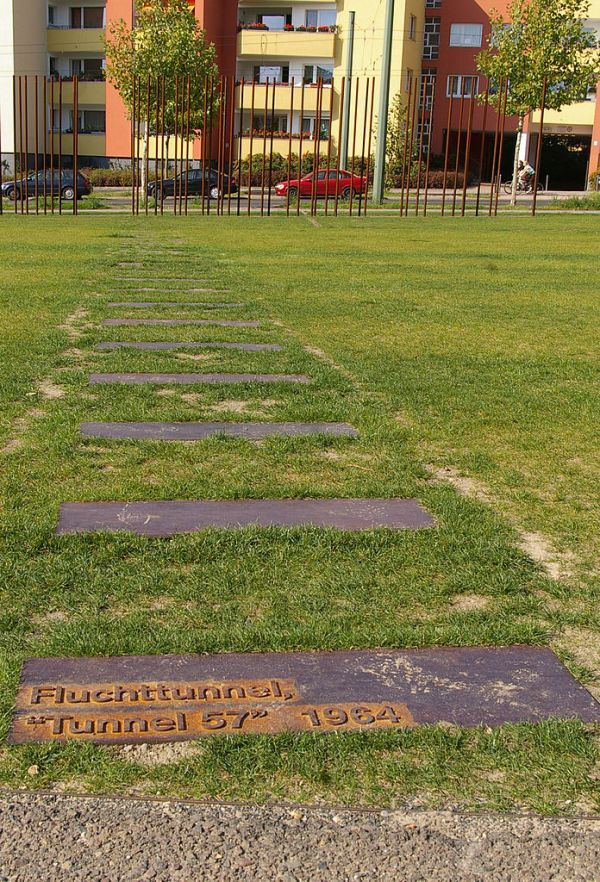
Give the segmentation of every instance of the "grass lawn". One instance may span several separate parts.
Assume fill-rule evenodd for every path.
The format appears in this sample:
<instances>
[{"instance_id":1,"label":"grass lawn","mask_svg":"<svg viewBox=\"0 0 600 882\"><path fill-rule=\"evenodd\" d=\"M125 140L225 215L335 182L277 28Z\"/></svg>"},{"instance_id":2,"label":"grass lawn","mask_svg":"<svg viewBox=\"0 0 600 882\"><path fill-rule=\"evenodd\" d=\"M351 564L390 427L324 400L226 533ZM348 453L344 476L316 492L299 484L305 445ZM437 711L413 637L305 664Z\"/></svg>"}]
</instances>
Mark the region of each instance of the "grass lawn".
<instances>
[{"instance_id":1,"label":"grass lawn","mask_svg":"<svg viewBox=\"0 0 600 882\"><path fill-rule=\"evenodd\" d=\"M320 218L317 227L306 218L134 218L121 216L3 218L0 227L4 258L0 272L0 390L1 508L0 721L5 739L22 659L29 655L90 655L531 643L550 644L588 687L600 691L598 559L598 420L597 219L583 216L477 219ZM160 765L161 752L72 744L0 748L0 782L6 786L261 800L272 798L387 805L410 804L580 813L600 810L598 732L577 722L560 721L469 732L444 726L389 733L220 738L189 745ZM166 540L107 534L55 537L53 531L61 501L268 497L417 496L436 517L439 529L404 535L381 531L353 535L318 529L213 531ZM219 437L193 444L82 440L78 428L83 420L347 420L360 430L360 439L314 437L253 442ZM234 317L263 319L263 328L100 327L105 317L143 317L151 312L108 309L107 300L174 299L168 291L136 295L135 287L162 287L152 277L206 277L246 305ZM90 371L308 373L314 380L311 386L88 387ZM100 340L229 340L284 343L282 352L94 350ZM158 257L157 250L171 241L174 253Z\"/></svg>"}]
</instances>

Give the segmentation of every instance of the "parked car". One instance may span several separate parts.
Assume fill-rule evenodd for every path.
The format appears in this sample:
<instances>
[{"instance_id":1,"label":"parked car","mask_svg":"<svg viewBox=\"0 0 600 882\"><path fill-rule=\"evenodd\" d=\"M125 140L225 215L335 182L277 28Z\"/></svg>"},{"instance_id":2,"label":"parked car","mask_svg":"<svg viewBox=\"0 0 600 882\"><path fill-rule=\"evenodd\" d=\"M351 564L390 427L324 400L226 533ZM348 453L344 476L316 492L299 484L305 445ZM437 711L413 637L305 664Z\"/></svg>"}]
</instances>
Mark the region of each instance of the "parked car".
<instances>
[{"instance_id":1,"label":"parked car","mask_svg":"<svg viewBox=\"0 0 600 882\"><path fill-rule=\"evenodd\" d=\"M336 192L341 199L349 199L352 193L356 196L362 193L366 194L368 185L367 178L352 174L346 170L328 169L318 170L316 185L316 196L321 197L336 197ZM275 188L277 195L285 196L289 193L290 199L312 197L313 193L313 173L309 173L300 179L295 179L278 183Z\"/></svg>"},{"instance_id":2,"label":"parked car","mask_svg":"<svg viewBox=\"0 0 600 882\"><path fill-rule=\"evenodd\" d=\"M43 197L45 188L47 197L53 194L57 197L61 194L63 199L72 200L75 194L74 179L74 172L70 170L54 171L47 170L37 173L37 190L38 196ZM36 175L32 174L25 178L14 180L9 180L2 184L2 195L6 198L19 201L36 195ZM92 192L92 186L90 182L85 176L78 172L77 177L77 198L80 199Z\"/></svg>"},{"instance_id":3,"label":"parked car","mask_svg":"<svg viewBox=\"0 0 600 882\"><path fill-rule=\"evenodd\" d=\"M219 176L218 171L214 168L205 167L203 175L203 169L192 169L179 175L175 178L167 178L162 181L158 180L149 183L147 189L148 195L152 197L162 195L162 199L173 196L175 191L175 179L177 183L177 193L184 195L186 191L186 175L187 177L187 190L188 196L200 196L204 192L206 199L216 199L223 195L237 193L237 185L235 179L223 173Z\"/></svg>"}]
</instances>

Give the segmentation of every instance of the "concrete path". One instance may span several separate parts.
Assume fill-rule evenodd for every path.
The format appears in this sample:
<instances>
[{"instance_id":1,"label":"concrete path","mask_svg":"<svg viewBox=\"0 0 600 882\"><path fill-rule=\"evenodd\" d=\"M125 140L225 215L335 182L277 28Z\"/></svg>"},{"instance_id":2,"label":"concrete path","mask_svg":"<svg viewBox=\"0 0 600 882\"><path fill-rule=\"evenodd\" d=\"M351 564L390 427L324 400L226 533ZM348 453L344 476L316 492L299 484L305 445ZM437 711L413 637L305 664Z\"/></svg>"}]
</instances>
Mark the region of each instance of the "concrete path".
<instances>
[{"instance_id":1,"label":"concrete path","mask_svg":"<svg viewBox=\"0 0 600 882\"><path fill-rule=\"evenodd\" d=\"M598 882L600 878L600 819L544 819L520 816L458 815L453 813L343 810L281 806L266 807L215 805L157 800L109 799L16 793L0 796L0 882L197 882L201 880L291 882L443 882Z\"/></svg>"}]
</instances>

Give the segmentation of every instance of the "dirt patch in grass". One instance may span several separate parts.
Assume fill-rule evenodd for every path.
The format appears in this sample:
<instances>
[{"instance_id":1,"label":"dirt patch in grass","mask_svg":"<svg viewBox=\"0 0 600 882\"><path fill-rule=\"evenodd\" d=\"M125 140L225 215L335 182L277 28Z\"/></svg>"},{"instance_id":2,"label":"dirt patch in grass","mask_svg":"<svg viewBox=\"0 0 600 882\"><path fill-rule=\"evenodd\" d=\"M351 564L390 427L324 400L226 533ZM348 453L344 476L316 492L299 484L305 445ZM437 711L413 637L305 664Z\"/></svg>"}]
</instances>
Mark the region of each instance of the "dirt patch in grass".
<instances>
[{"instance_id":1,"label":"dirt patch in grass","mask_svg":"<svg viewBox=\"0 0 600 882\"><path fill-rule=\"evenodd\" d=\"M23 441L21 437L26 431L31 419L37 418L45 416L45 412L38 408L30 408L24 417L20 417L16 419L13 425L13 436L9 438L0 451L2 454L8 454L18 449L23 446Z\"/></svg>"},{"instance_id":2,"label":"dirt patch in grass","mask_svg":"<svg viewBox=\"0 0 600 882\"><path fill-rule=\"evenodd\" d=\"M40 394L47 399L58 399L64 397L65 393L65 390L55 384L49 379L42 380L38 387Z\"/></svg>"},{"instance_id":3,"label":"dirt patch in grass","mask_svg":"<svg viewBox=\"0 0 600 882\"><path fill-rule=\"evenodd\" d=\"M465 612L479 611L485 609L489 606L489 598L475 594L466 594L464 595L459 595L451 599L450 606L454 611Z\"/></svg>"},{"instance_id":4,"label":"dirt patch in grass","mask_svg":"<svg viewBox=\"0 0 600 882\"><path fill-rule=\"evenodd\" d=\"M600 701L600 642L598 638L598 633L589 629L567 626L552 642L554 648L567 653L594 675L594 683L585 685L596 699Z\"/></svg>"},{"instance_id":5,"label":"dirt patch in grass","mask_svg":"<svg viewBox=\"0 0 600 882\"><path fill-rule=\"evenodd\" d=\"M78 339L82 336L82 329L85 327L92 327L91 323L86 323L85 320L88 315L88 311L81 307L76 309L73 313L66 318L63 324L59 325L59 329L65 331L70 340L74 341Z\"/></svg>"},{"instance_id":6,"label":"dirt patch in grass","mask_svg":"<svg viewBox=\"0 0 600 882\"><path fill-rule=\"evenodd\" d=\"M450 483L457 491L461 495L476 499L489 505L492 505L492 500L487 490L483 484L475 479L460 474L457 470L447 466L439 468L429 463L426 467L434 481L439 481Z\"/></svg>"}]
</instances>

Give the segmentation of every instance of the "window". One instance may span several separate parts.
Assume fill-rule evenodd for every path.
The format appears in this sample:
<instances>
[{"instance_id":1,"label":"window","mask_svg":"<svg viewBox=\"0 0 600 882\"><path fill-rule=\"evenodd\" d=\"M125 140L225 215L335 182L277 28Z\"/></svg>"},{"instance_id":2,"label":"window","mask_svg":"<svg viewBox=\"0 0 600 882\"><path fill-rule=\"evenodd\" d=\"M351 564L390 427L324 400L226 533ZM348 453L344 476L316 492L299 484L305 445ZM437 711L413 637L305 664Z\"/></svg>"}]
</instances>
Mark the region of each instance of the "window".
<instances>
[{"instance_id":1,"label":"window","mask_svg":"<svg viewBox=\"0 0 600 882\"><path fill-rule=\"evenodd\" d=\"M307 10L306 15L306 27L330 27L335 26L337 18L336 10Z\"/></svg>"},{"instance_id":2,"label":"window","mask_svg":"<svg viewBox=\"0 0 600 882\"><path fill-rule=\"evenodd\" d=\"M81 80L91 81L99 81L104 79L103 72L103 62L101 58L91 59L71 59L71 76L78 76Z\"/></svg>"},{"instance_id":3,"label":"window","mask_svg":"<svg viewBox=\"0 0 600 882\"><path fill-rule=\"evenodd\" d=\"M434 17L426 18L424 28L424 41L423 58L428 59L437 59L439 56L440 32L441 24L441 17L436 16Z\"/></svg>"},{"instance_id":4,"label":"window","mask_svg":"<svg viewBox=\"0 0 600 882\"><path fill-rule=\"evenodd\" d=\"M78 132L83 134L102 133L106 132L106 115L105 111L97 110L78 110ZM73 113L71 110L71 129L73 121Z\"/></svg>"},{"instance_id":5,"label":"window","mask_svg":"<svg viewBox=\"0 0 600 882\"><path fill-rule=\"evenodd\" d=\"M92 7L70 7L70 27L73 29L91 29L100 29L104 28L105 9L102 5Z\"/></svg>"},{"instance_id":6,"label":"window","mask_svg":"<svg viewBox=\"0 0 600 882\"><path fill-rule=\"evenodd\" d=\"M433 100L436 78L436 74L435 70L423 68L420 88L420 105L424 110L429 111L432 109Z\"/></svg>"},{"instance_id":7,"label":"window","mask_svg":"<svg viewBox=\"0 0 600 882\"><path fill-rule=\"evenodd\" d=\"M405 91L409 93L411 92L413 84L413 76L414 78L413 70L407 68L405 76Z\"/></svg>"},{"instance_id":8,"label":"window","mask_svg":"<svg viewBox=\"0 0 600 882\"><path fill-rule=\"evenodd\" d=\"M442 4L442 0L426 0L425 5L425 7L430 9L437 8L441 8Z\"/></svg>"},{"instance_id":9,"label":"window","mask_svg":"<svg viewBox=\"0 0 600 882\"><path fill-rule=\"evenodd\" d=\"M51 27L55 25L56 21L56 7L52 5L48 5L48 26Z\"/></svg>"},{"instance_id":10,"label":"window","mask_svg":"<svg viewBox=\"0 0 600 882\"><path fill-rule=\"evenodd\" d=\"M417 24L417 19L415 15L410 15L409 28L409 39L415 42L416 38Z\"/></svg>"},{"instance_id":11,"label":"window","mask_svg":"<svg viewBox=\"0 0 600 882\"><path fill-rule=\"evenodd\" d=\"M270 29L268 30L283 30L286 23L286 15L260 15L258 19Z\"/></svg>"},{"instance_id":12,"label":"window","mask_svg":"<svg viewBox=\"0 0 600 882\"><path fill-rule=\"evenodd\" d=\"M303 80L304 84L309 85L317 84L320 78L322 80L324 85L331 85L333 78L333 65L322 66L316 65L305 65L304 67Z\"/></svg>"},{"instance_id":13,"label":"window","mask_svg":"<svg viewBox=\"0 0 600 882\"><path fill-rule=\"evenodd\" d=\"M252 120L252 130L255 132L282 133L284 134L288 132L288 119L287 115L279 115L273 116L267 113L266 124L264 113L255 113Z\"/></svg>"},{"instance_id":14,"label":"window","mask_svg":"<svg viewBox=\"0 0 600 882\"><path fill-rule=\"evenodd\" d=\"M57 61L56 57L49 56L49 73L50 77L54 77L58 76L57 65Z\"/></svg>"},{"instance_id":15,"label":"window","mask_svg":"<svg viewBox=\"0 0 600 882\"><path fill-rule=\"evenodd\" d=\"M454 75L447 78L447 97L461 98L462 97L470 98L475 96L478 92L479 84L479 76L470 76Z\"/></svg>"},{"instance_id":16,"label":"window","mask_svg":"<svg viewBox=\"0 0 600 882\"><path fill-rule=\"evenodd\" d=\"M481 47L482 43L483 29L483 24L451 24L449 46Z\"/></svg>"},{"instance_id":17,"label":"window","mask_svg":"<svg viewBox=\"0 0 600 882\"><path fill-rule=\"evenodd\" d=\"M272 85L274 79L276 83L288 84L289 80L289 65L281 66L265 66L255 65L253 71L253 78L256 83L268 83Z\"/></svg>"}]
</instances>

